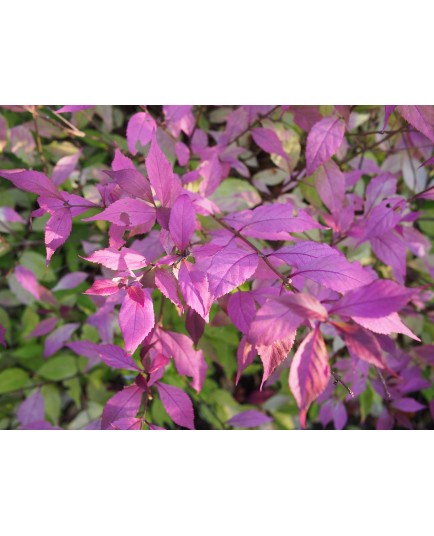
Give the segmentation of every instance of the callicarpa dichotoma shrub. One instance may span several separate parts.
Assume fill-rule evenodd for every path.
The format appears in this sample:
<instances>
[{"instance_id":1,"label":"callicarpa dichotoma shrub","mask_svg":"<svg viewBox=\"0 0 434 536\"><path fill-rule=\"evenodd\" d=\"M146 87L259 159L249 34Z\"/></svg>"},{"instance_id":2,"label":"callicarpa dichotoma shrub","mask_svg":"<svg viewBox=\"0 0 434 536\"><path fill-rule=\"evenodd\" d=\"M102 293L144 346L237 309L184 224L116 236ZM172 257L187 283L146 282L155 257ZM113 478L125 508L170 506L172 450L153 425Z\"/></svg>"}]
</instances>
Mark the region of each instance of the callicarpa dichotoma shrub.
<instances>
[{"instance_id":1,"label":"callicarpa dichotoma shrub","mask_svg":"<svg viewBox=\"0 0 434 536\"><path fill-rule=\"evenodd\" d=\"M0 106L0 344L0 426L9 429L68 429L159 430L163 429L432 428L434 344L434 255L430 252L434 233L434 106L207 106L67 106Z\"/></svg>"}]
</instances>

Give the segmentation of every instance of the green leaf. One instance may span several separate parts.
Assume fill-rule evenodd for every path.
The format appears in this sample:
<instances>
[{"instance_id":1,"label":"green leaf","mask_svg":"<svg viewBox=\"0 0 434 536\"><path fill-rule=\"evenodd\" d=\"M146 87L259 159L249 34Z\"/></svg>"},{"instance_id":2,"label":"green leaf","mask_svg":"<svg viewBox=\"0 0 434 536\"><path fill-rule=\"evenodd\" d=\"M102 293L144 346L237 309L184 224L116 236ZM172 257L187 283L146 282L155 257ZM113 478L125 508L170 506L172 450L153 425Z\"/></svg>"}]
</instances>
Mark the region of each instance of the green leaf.
<instances>
[{"instance_id":1,"label":"green leaf","mask_svg":"<svg viewBox=\"0 0 434 536\"><path fill-rule=\"evenodd\" d=\"M77 361L75 357L68 355L60 355L53 358L48 361L38 370L38 374L44 378L53 381L59 381L72 376L77 372Z\"/></svg>"},{"instance_id":2,"label":"green leaf","mask_svg":"<svg viewBox=\"0 0 434 536\"><path fill-rule=\"evenodd\" d=\"M23 370L19 368L10 368L0 373L0 394L3 394L23 388L27 383L29 378L27 373Z\"/></svg>"},{"instance_id":3,"label":"green leaf","mask_svg":"<svg viewBox=\"0 0 434 536\"><path fill-rule=\"evenodd\" d=\"M48 419L54 424L58 424L61 412L61 398L60 393L58 387L52 384L48 384L42 387L41 392L43 396L45 404L45 412Z\"/></svg>"}]
</instances>

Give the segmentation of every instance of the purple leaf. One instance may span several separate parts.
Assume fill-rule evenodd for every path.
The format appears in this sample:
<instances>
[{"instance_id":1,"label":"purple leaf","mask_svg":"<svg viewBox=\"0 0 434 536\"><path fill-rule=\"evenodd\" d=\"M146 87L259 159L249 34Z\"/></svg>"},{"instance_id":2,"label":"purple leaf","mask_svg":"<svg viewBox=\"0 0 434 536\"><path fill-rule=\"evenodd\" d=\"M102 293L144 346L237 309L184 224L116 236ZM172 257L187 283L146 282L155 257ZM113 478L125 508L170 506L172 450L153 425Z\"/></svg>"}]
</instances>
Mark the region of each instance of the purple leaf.
<instances>
[{"instance_id":1,"label":"purple leaf","mask_svg":"<svg viewBox=\"0 0 434 536\"><path fill-rule=\"evenodd\" d=\"M14 274L19 284L36 299L38 300L41 298L40 291L40 287L33 272L23 266L18 265L15 269Z\"/></svg>"},{"instance_id":2,"label":"purple leaf","mask_svg":"<svg viewBox=\"0 0 434 536\"><path fill-rule=\"evenodd\" d=\"M36 391L33 393L21 403L17 411L17 418L20 422L23 427L31 423L40 421L44 421L45 415L45 405L43 397L40 391Z\"/></svg>"},{"instance_id":3,"label":"purple leaf","mask_svg":"<svg viewBox=\"0 0 434 536\"><path fill-rule=\"evenodd\" d=\"M204 332L205 325L205 321L197 312L190 308L187 311L185 325L186 328L195 345L197 345Z\"/></svg>"},{"instance_id":4,"label":"purple leaf","mask_svg":"<svg viewBox=\"0 0 434 536\"><path fill-rule=\"evenodd\" d=\"M396 107L396 105L385 105L385 111L384 122L382 132L384 132L387 126L390 117Z\"/></svg>"},{"instance_id":5,"label":"purple leaf","mask_svg":"<svg viewBox=\"0 0 434 536\"><path fill-rule=\"evenodd\" d=\"M110 429L112 423L120 419L135 418L140 408L142 399L143 390L135 385L128 386L109 399L104 408L102 415L101 429Z\"/></svg>"},{"instance_id":6,"label":"purple leaf","mask_svg":"<svg viewBox=\"0 0 434 536\"><path fill-rule=\"evenodd\" d=\"M282 157L286 160L288 159L288 155L285 152L281 141L274 130L267 128L256 128L252 130L252 135L253 139L258 146L266 152L272 154L276 154Z\"/></svg>"},{"instance_id":7,"label":"purple leaf","mask_svg":"<svg viewBox=\"0 0 434 536\"><path fill-rule=\"evenodd\" d=\"M330 314L337 313L342 316L373 318L381 318L398 311L409 301L414 294L414 290L406 288L390 280L376 280L369 284L350 291L337 302L330 311Z\"/></svg>"},{"instance_id":8,"label":"purple leaf","mask_svg":"<svg viewBox=\"0 0 434 536\"><path fill-rule=\"evenodd\" d=\"M392 407L400 411L411 413L419 411L427 407L419 403L415 400L411 398L400 398L402 399L394 400L391 404Z\"/></svg>"},{"instance_id":9,"label":"purple leaf","mask_svg":"<svg viewBox=\"0 0 434 536\"><path fill-rule=\"evenodd\" d=\"M385 364L381 347L375 336L370 332L358 326L348 326L347 329L342 330L343 338L351 356L365 361L382 369L387 368Z\"/></svg>"},{"instance_id":10,"label":"purple leaf","mask_svg":"<svg viewBox=\"0 0 434 536\"><path fill-rule=\"evenodd\" d=\"M109 296L117 293L120 289L119 282L112 280L96 280L90 288L84 292L84 294L91 295Z\"/></svg>"},{"instance_id":11,"label":"purple leaf","mask_svg":"<svg viewBox=\"0 0 434 536\"><path fill-rule=\"evenodd\" d=\"M78 341L71 341L65 345L78 355L86 357L88 359L88 363L85 370L89 370L101 362L101 358L99 352L100 345L97 344L90 341L82 340Z\"/></svg>"},{"instance_id":12,"label":"purple leaf","mask_svg":"<svg viewBox=\"0 0 434 536\"><path fill-rule=\"evenodd\" d=\"M6 341L6 330L4 326L0 323L0 344L6 348L7 344Z\"/></svg>"},{"instance_id":13,"label":"purple leaf","mask_svg":"<svg viewBox=\"0 0 434 536\"><path fill-rule=\"evenodd\" d=\"M135 156L137 153L137 142L140 142L141 146L146 146L151 141L152 137L156 130L157 126L152 116L146 112L140 112L133 115L128 122L126 135L127 139L129 152Z\"/></svg>"},{"instance_id":14,"label":"purple leaf","mask_svg":"<svg viewBox=\"0 0 434 536\"><path fill-rule=\"evenodd\" d=\"M259 260L258 255L254 252L241 249L232 246L228 246L219 252L213 257L207 273L209 285L209 289L214 298L218 298L223 295L228 293L242 284L254 274L257 268Z\"/></svg>"},{"instance_id":15,"label":"purple leaf","mask_svg":"<svg viewBox=\"0 0 434 536\"><path fill-rule=\"evenodd\" d=\"M401 320L397 313L393 313L380 318L366 318L358 316L352 318L353 320L362 326L376 333L381 334L402 333L417 341L421 341Z\"/></svg>"},{"instance_id":16,"label":"purple leaf","mask_svg":"<svg viewBox=\"0 0 434 536\"><path fill-rule=\"evenodd\" d=\"M53 291L66 290L75 288L87 279L88 274L84 272L74 272L69 274L68 274L61 278L56 285L52 289Z\"/></svg>"},{"instance_id":17,"label":"purple leaf","mask_svg":"<svg viewBox=\"0 0 434 536\"><path fill-rule=\"evenodd\" d=\"M319 167L315 173L315 183L321 199L332 214L336 214L342 209L344 201L346 184L345 177L336 164L331 160L330 160Z\"/></svg>"},{"instance_id":18,"label":"purple leaf","mask_svg":"<svg viewBox=\"0 0 434 536\"><path fill-rule=\"evenodd\" d=\"M253 428L257 427L262 426L273 421L273 419L265 414L260 412L256 410L247 410L236 415L229 419L226 423L233 427L240 428Z\"/></svg>"},{"instance_id":19,"label":"purple leaf","mask_svg":"<svg viewBox=\"0 0 434 536\"><path fill-rule=\"evenodd\" d=\"M191 105L163 105L163 110L169 130L175 138L179 137L181 130L187 135L190 136L193 131L195 123L195 119L193 114Z\"/></svg>"},{"instance_id":20,"label":"purple leaf","mask_svg":"<svg viewBox=\"0 0 434 536\"><path fill-rule=\"evenodd\" d=\"M193 204L188 195L181 195L176 200L170 212L169 227L169 231L172 239L180 252L184 252L189 244L196 227L196 213Z\"/></svg>"},{"instance_id":21,"label":"purple leaf","mask_svg":"<svg viewBox=\"0 0 434 536\"><path fill-rule=\"evenodd\" d=\"M0 207L0 222L9 222L14 223L18 222L21 223L25 223L26 221L24 218L13 209L9 207Z\"/></svg>"},{"instance_id":22,"label":"purple leaf","mask_svg":"<svg viewBox=\"0 0 434 536\"><path fill-rule=\"evenodd\" d=\"M89 257L82 257L87 261L100 264L110 269L117 271L128 271L137 270L147 266L148 263L145 257L132 249L126 248L119 250L115 248L108 248L93 252Z\"/></svg>"},{"instance_id":23,"label":"purple leaf","mask_svg":"<svg viewBox=\"0 0 434 536\"><path fill-rule=\"evenodd\" d=\"M163 207L170 207L181 193L182 189L180 181L174 176L171 165L164 154L159 147L155 136L152 141L151 148L146 159L146 167L149 179Z\"/></svg>"},{"instance_id":24,"label":"purple leaf","mask_svg":"<svg viewBox=\"0 0 434 536\"><path fill-rule=\"evenodd\" d=\"M140 367L136 363L133 358L129 355L121 348L114 345L109 344L105 345L98 345L97 348L98 354L102 361L110 367L117 369L123 369L135 371L141 371Z\"/></svg>"},{"instance_id":25,"label":"purple leaf","mask_svg":"<svg viewBox=\"0 0 434 536\"><path fill-rule=\"evenodd\" d=\"M337 151L342 143L345 131L345 121L339 117L331 116L320 121L313 126L308 135L306 150L307 172L310 175L322 164L328 161Z\"/></svg>"},{"instance_id":26,"label":"purple leaf","mask_svg":"<svg viewBox=\"0 0 434 536\"><path fill-rule=\"evenodd\" d=\"M241 375L246 368L250 365L258 354L255 346L248 340L246 336L243 336L237 351L237 362L238 366L236 379L235 383L238 384Z\"/></svg>"},{"instance_id":27,"label":"purple leaf","mask_svg":"<svg viewBox=\"0 0 434 536\"><path fill-rule=\"evenodd\" d=\"M54 197L63 201L63 198L61 194L57 189L55 185L47 176L40 172L28 170L11 170L13 171L0 170L0 176L12 182L16 188L39 195L49 197Z\"/></svg>"},{"instance_id":28,"label":"purple leaf","mask_svg":"<svg viewBox=\"0 0 434 536\"><path fill-rule=\"evenodd\" d=\"M69 323L61 326L54 331L47 337L45 341L44 352L44 357L47 358L55 353L64 346L65 343L70 337L78 328L80 324L76 323Z\"/></svg>"},{"instance_id":29,"label":"purple leaf","mask_svg":"<svg viewBox=\"0 0 434 536\"><path fill-rule=\"evenodd\" d=\"M178 307L183 308L182 304L178 295L178 284L176 279L172 273L160 268L155 268L155 282L156 286L164 296L174 303Z\"/></svg>"},{"instance_id":30,"label":"purple leaf","mask_svg":"<svg viewBox=\"0 0 434 536\"><path fill-rule=\"evenodd\" d=\"M269 345L259 344L256 345L256 349L262 362L264 371L261 385L261 389L266 380L267 380L276 369L279 366L286 360L295 340L295 330L293 331L289 330L284 339L276 341Z\"/></svg>"},{"instance_id":31,"label":"purple leaf","mask_svg":"<svg viewBox=\"0 0 434 536\"><path fill-rule=\"evenodd\" d=\"M158 390L161 401L168 414L174 422L180 426L193 430L195 429L194 424L194 417L193 406L191 400L187 394L177 387L159 382L156 386Z\"/></svg>"},{"instance_id":32,"label":"purple leaf","mask_svg":"<svg viewBox=\"0 0 434 536\"><path fill-rule=\"evenodd\" d=\"M115 155L111 165L113 171L117 171L129 169L134 169L135 171L135 166L131 159L127 157L121 152L119 148L116 148L115 153Z\"/></svg>"},{"instance_id":33,"label":"purple leaf","mask_svg":"<svg viewBox=\"0 0 434 536\"><path fill-rule=\"evenodd\" d=\"M141 430L142 423L142 419L134 418L121 418L111 423L111 429L118 430Z\"/></svg>"},{"instance_id":34,"label":"purple leaf","mask_svg":"<svg viewBox=\"0 0 434 536\"><path fill-rule=\"evenodd\" d=\"M51 332L55 327L59 320L59 319L54 317L52 318L48 318L41 321L32 331L26 338L39 337L47 334Z\"/></svg>"},{"instance_id":35,"label":"purple leaf","mask_svg":"<svg viewBox=\"0 0 434 536\"><path fill-rule=\"evenodd\" d=\"M227 307L228 314L235 327L240 331L245 334L249 333L250 325L256 314L255 300L249 292L237 292L234 294L230 295Z\"/></svg>"},{"instance_id":36,"label":"purple leaf","mask_svg":"<svg viewBox=\"0 0 434 536\"><path fill-rule=\"evenodd\" d=\"M407 249L405 240L400 235L394 231L390 231L376 237L372 237L370 241L374 253L383 263L391 267L395 278L399 283L403 284L404 282L406 271L406 255Z\"/></svg>"},{"instance_id":37,"label":"purple leaf","mask_svg":"<svg viewBox=\"0 0 434 536\"><path fill-rule=\"evenodd\" d=\"M398 106L399 113L416 129L434 143L434 106L430 105L419 106Z\"/></svg>"},{"instance_id":38,"label":"purple leaf","mask_svg":"<svg viewBox=\"0 0 434 536\"><path fill-rule=\"evenodd\" d=\"M53 170L52 175L52 180L55 185L60 185L67 180L75 169L82 153L82 151L80 150L75 153L75 154L61 158L57 163Z\"/></svg>"},{"instance_id":39,"label":"purple leaf","mask_svg":"<svg viewBox=\"0 0 434 536\"><path fill-rule=\"evenodd\" d=\"M155 222L156 214L155 208L137 199L124 198L116 201L98 215L88 218L82 220L85 221L108 221L117 225L130 228L139 225L143 226L143 233L148 232L153 226Z\"/></svg>"},{"instance_id":40,"label":"purple leaf","mask_svg":"<svg viewBox=\"0 0 434 536\"><path fill-rule=\"evenodd\" d=\"M138 171L134 168L130 168L126 169L122 169L115 171L105 171L105 173L111 177L125 192L153 204L153 197L149 181Z\"/></svg>"},{"instance_id":41,"label":"purple leaf","mask_svg":"<svg viewBox=\"0 0 434 536\"><path fill-rule=\"evenodd\" d=\"M122 304L119 315L119 323L125 343L126 351L132 354L153 328L155 323L154 312L152 300L149 294L140 289L136 289L131 292L130 288L128 293L125 297ZM137 293L142 296L143 301L142 304L135 294Z\"/></svg>"},{"instance_id":42,"label":"purple leaf","mask_svg":"<svg viewBox=\"0 0 434 536\"><path fill-rule=\"evenodd\" d=\"M57 211L51 216L46 225L45 230L45 240L47 256L46 264L48 265L54 252L67 241L72 229L72 218L70 210L68 208L64 208Z\"/></svg>"},{"instance_id":43,"label":"purple leaf","mask_svg":"<svg viewBox=\"0 0 434 536\"><path fill-rule=\"evenodd\" d=\"M181 292L187 305L194 309L207 323L209 320L209 312L213 298L210 295L208 281L205 273L194 268L195 265L193 265L187 261L183 261L181 264L178 275L178 281Z\"/></svg>"},{"instance_id":44,"label":"purple leaf","mask_svg":"<svg viewBox=\"0 0 434 536\"><path fill-rule=\"evenodd\" d=\"M185 166L189 162L190 156L190 150L187 145L181 142L177 142L175 145L175 150L178 162L180 166Z\"/></svg>"},{"instance_id":45,"label":"purple leaf","mask_svg":"<svg viewBox=\"0 0 434 536\"><path fill-rule=\"evenodd\" d=\"M197 392L201 391L205 377L207 367L202 350L195 350L192 342L190 338L184 334L158 329L158 334L161 346L161 353L167 357L173 357L175 362L176 368L179 374L185 376L189 376L193 378L191 385Z\"/></svg>"},{"instance_id":46,"label":"purple leaf","mask_svg":"<svg viewBox=\"0 0 434 536\"><path fill-rule=\"evenodd\" d=\"M310 404L325 390L330 378L330 368L328 360L327 349L318 327L305 338L299 346L294 356L291 366L289 378L289 386L295 398L300 411L300 420L303 427L306 427L306 417Z\"/></svg>"},{"instance_id":47,"label":"purple leaf","mask_svg":"<svg viewBox=\"0 0 434 536\"><path fill-rule=\"evenodd\" d=\"M261 206L253 210L247 210L226 216L224 220L235 229L247 236L269 240L286 240L291 239L290 232L301 232L313 229L320 229L324 227L314 220L303 210L299 210L297 216L293 215L293 206L289 204L277 204Z\"/></svg>"},{"instance_id":48,"label":"purple leaf","mask_svg":"<svg viewBox=\"0 0 434 536\"><path fill-rule=\"evenodd\" d=\"M86 110L87 109L91 108L95 105L64 105L55 112L58 113L66 113L70 112L73 113Z\"/></svg>"}]
</instances>

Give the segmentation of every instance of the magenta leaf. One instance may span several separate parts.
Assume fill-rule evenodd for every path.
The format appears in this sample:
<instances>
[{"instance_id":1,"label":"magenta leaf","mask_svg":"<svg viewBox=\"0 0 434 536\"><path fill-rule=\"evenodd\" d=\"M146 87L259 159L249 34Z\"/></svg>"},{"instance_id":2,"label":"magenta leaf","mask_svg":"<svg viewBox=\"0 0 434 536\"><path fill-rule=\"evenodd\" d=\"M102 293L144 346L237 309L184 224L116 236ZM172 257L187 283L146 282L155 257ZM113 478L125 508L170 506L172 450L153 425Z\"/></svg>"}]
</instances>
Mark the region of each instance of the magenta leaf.
<instances>
[{"instance_id":1,"label":"magenta leaf","mask_svg":"<svg viewBox=\"0 0 434 536\"><path fill-rule=\"evenodd\" d=\"M374 318L381 318L396 312L400 310L411 298L414 294L414 290L408 289L392 281L386 280L376 280L369 284L350 291L337 302L330 311L330 313L337 313L342 316Z\"/></svg>"},{"instance_id":2,"label":"magenta leaf","mask_svg":"<svg viewBox=\"0 0 434 536\"><path fill-rule=\"evenodd\" d=\"M337 214L342 209L344 202L346 184L344 175L336 164L331 160L321 165L315 173L315 183L321 199L332 214Z\"/></svg>"},{"instance_id":3,"label":"magenta leaf","mask_svg":"<svg viewBox=\"0 0 434 536\"><path fill-rule=\"evenodd\" d=\"M129 152L133 155L137 155L137 142L140 142L141 146L145 146L150 142L157 127L154 119L148 112L140 112L133 115L130 119L128 123L126 135L127 136L128 148Z\"/></svg>"},{"instance_id":4,"label":"magenta leaf","mask_svg":"<svg viewBox=\"0 0 434 536\"><path fill-rule=\"evenodd\" d=\"M17 280L20 285L36 299L39 300L41 297L40 287L37 281L35 274L30 270L20 265L16 267L14 273Z\"/></svg>"},{"instance_id":5,"label":"magenta leaf","mask_svg":"<svg viewBox=\"0 0 434 536\"><path fill-rule=\"evenodd\" d=\"M193 378L191 385L197 392L201 391L205 377L207 366L203 355L203 351L194 349L192 340L187 336L183 334L159 329L158 334L161 346L161 353L167 357L173 357L178 373L185 376L189 376Z\"/></svg>"},{"instance_id":6,"label":"magenta leaf","mask_svg":"<svg viewBox=\"0 0 434 536\"><path fill-rule=\"evenodd\" d=\"M271 154L276 154L282 157L286 160L288 159L288 155L284 151L282 143L278 137L275 131L268 128L256 128L252 130L252 135L253 139L258 146L265 151Z\"/></svg>"},{"instance_id":7,"label":"magenta leaf","mask_svg":"<svg viewBox=\"0 0 434 536\"><path fill-rule=\"evenodd\" d=\"M396 107L396 105L385 105L385 109L384 122L382 131L383 133L388 124L389 120L390 117Z\"/></svg>"},{"instance_id":8,"label":"magenta leaf","mask_svg":"<svg viewBox=\"0 0 434 536\"><path fill-rule=\"evenodd\" d=\"M61 278L58 282L52 289L53 291L66 290L75 288L85 281L89 275L85 272L74 272L69 274L68 274Z\"/></svg>"},{"instance_id":9,"label":"magenta leaf","mask_svg":"<svg viewBox=\"0 0 434 536\"><path fill-rule=\"evenodd\" d=\"M182 189L180 182L173 173L171 164L159 147L155 136L152 141L151 148L146 159L146 167L149 179L163 207L170 207L181 193Z\"/></svg>"},{"instance_id":10,"label":"magenta leaf","mask_svg":"<svg viewBox=\"0 0 434 536\"><path fill-rule=\"evenodd\" d=\"M89 295L94 295L107 296L115 294L120 290L119 282L112 280L96 280L90 288L83 293Z\"/></svg>"},{"instance_id":11,"label":"magenta leaf","mask_svg":"<svg viewBox=\"0 0 434 536\"><path fill-rule=\"evenodd\" d=\"M189 244L196 227L196 213L193 204L188 195L180 195L174 203L170 213L169 226L169 231L172 239L180 252L184 252Z\"/></svg>"},{"instance_id":12,"label":"magenta leaf","mask_svg":"<svg viewBox=\"0 0 434 536\"><path fill-rule=\"evenodd\" d=\"M141 430L142 423L142 419L134 418L121 418L111 423L111 429L118 430Z\"/></svg>"},{"instance_id":13,"label":"magenta leaf","mask_svg":"<svg viewBox=\"0 0 434 536\"><path fill-rule=\"evenodd\" d=\"M57 211L51 216L46 225L45 230L45 240L47 255L47 267L52 256L57 249L67 241L72 229L72 218L70 210L68 208L64 208Z\"/></svg>"},{"instance_id":14,"label":"magenta leaf","mask_svg":"<svg viewBox=\"0 0 434 536\"><path fill-rule=\"evenodd\" d=\"M142 231L147 232L152 228L155 222L156 214L155 208L137 199L131 199L120 199L112 204L106 209L98 215L88 218L82 220L85 221L98 221L102 220L111 222L119 226L131 228L131 227L139 225L143 226Z\"/></svg>"},{"instance_id":15,"label":"magenta leaf","mask_svg":"<svg viewBox=\"0 0 434 536\"><path fill-rule=\"evenodd\" d=\"M309 133L307 140L306 154L307 168L307 173L311 174L322 164L328 161L338 150L342 142L345 131L345 121L339 117L332 116L321 120L313 126Z\"/></svg>"},{"instance_id":16,"label":"magenta leaf","mask_svg":"<svg viewBox=\"0 0 434 536\"><path fill-rule=\"evenodd\" d=\"M193 406L191 400L187 394L177 387L160 382L156 384L161 401L169 416L170 416L174 423L182 427L194 430L194 417Z\"/></svg>"},{"instance_id":17,"label":"magenta leaf","mask_svg":"<svg viewBox=\"0 0 434 536\"><path fill-rule=\"evenodd\" d=\"M149 181L138 171L134 168L129 168L125 169L121 169L114 171L105 171L105 173L111 177L125 192L153 204L153 197Z\"/></svg>"},{"instance_id":18,"label":"magenta leaf","mask_svg":"<svg viewBox=\"0 0 434 536\"><path fill-rule=\"evenodd\" d=\"M236 415L229 419L229 420L225 423L233 427L240 428L254 428L265 425L273 420L273 419L265 414L260 412L256 410L247 410Z\"/></svg>"},{"instance_id":19,"label":"magenta leaf","mask_svg":"<svg viewBox=\"0 0 434 536\"><path fill-rule=\"evenodd\" d=\"M120 251L115 248L108 248L93 252L90 256L83 258L90 262L101 264L106 267L118 271L128 271L137 270L147 266L148 263L145 257L132 249L128 248L122 248Z\"/></svg>"},{"instance_id":20,"label":"magenta leaf","mask_svg":"<svg viewBox=\"0 0 434 536\"><path fill-rule=\"evenodd\" d=\"M380 345L374 334L358 326L352 326L350 328L343 330L343 338L351 356L365 361L375 366L383 369L387 368L383 357L383 353Z\"/></svg>"},{"instance_id":21,"label":"magenta leaf","mask_svg":"<svg viewBox=\"0 0 434 536\"><path fill-rule=\"evenodd\" d=\"M135 371L141 371L140 367L136 363L133 358L129 355L121 348L117 346L108 344L106 345L98 345L97 350L98 354L102 361L110 367L117 369L123 369Z\"/></svg>"},{"instance_id":22,"label":"magenta leaf","mask_svg":"<svg viewBox=\"0 0 434 536\"><path fill-rule=\"evenodd\" d=\"M70 112L73 113L86 110L93 107L93 105L64 105L55 112L58 113L66 113Z\"/></svg>"},{"instance_id":23,"label":"magenta leaf","mask_svg":"<svg viewBox=\"0 0 434 536\"><path fill-rule=\"evenodd\" d=\"M420 411L426 407L415 400L411 398L401 398L397 400L394 400L391 404L392 407L397 410L409 413Z\"/></svg>"},{"instance_id":24,"label":"magenta leaf","mask_svg":"<svg viewBox=\"0 0 434 536\"><path fill-rule=\"evenodd\" d=\"M289 386L295 398L300 411L300 420L303 427L306 427L306 417L310 404L325 390L330 378L330 368L328 360L327 349L318 327L305 338L299 346L294 356L291 366L289 378Z\"/></svg>"},{"instance_id":25,"label":"magenta leaf","mask_svg":"<svg viewBox=\"0 0 434 536\"><path fill-rule=\"evenodd\" d=\"M47 337L45 341L44 352L44 357L48 358L59 350L63 347L65 343L78 328L80 324L76 323L68 323L61 326L54 331Z\"/></svg>"},{"instance_id":26,"label":"magenta leaf","mask_svg":"<svg viewBox=\"0 0 434 536\"><path fill-rule=\"evenodd\" d=\"M142 399L143 390L133 384L132 386L126 387L109 399L104 408L102 416L101 428L104 430L106 429L110 429L112 424L113 423L121 419L128 419L135 418L140 408Z\"/></svg>"},{"instance_id":27,"label":"magenta leaf","mask_svg":"<svg viewBox=\"0 0 434 536\"><path fill-rule=\"evenodd\" d=\"M269 344L264 344L256 343L256 350L259 355L263 365L263 374L261 388L271 375L287 358L290 351L294 344L296 331L289 329L284 339L279 340Z\"/></svg>"},{"instance_id":28,"label":"magenta leaf","mask_svg":"<svg viewBox=\"0 0 434 536\"><path fill-rule=\"evenodd\" d=\"M153 328L155 323L154 312L152 300L149 294L140 289L136 289L127 294L124 299L119 314L119 323L125 343L125 347L128 353L132 354Z\"/></svg>"},{"instance_id":29,"label":"magenta leaf","mask_svg":"<svg viewBox=\"0 0 434 536\"><path fill-rule=\"evenodd\" d=\"M22 426L25 426L38 421L44 421L45 415L45 405L43 397L40 391L35 391L22 402L19 407L17 411L17 418L20 422Z\"/></svg>"},{"instance_id":30,"label":"magenta leaf","mask_svg":"<svg viewBox=\"0 0 434 536\"><path fill-rule=\"evenodd\" d=\"M205 273L195 269L193 265L187 261L183 261L180 266L178 278L179 287L187 305L194 309L207 323L209 320L209 313L212 301L209 291L208 281Z\"/></svg>"},{"instance_id":31,"label":"magenta leaf","mask_svg":"<svg viewBox=\"0 0 434 536\"><path fill-rule=\"evenodd\" d=\"M388 315L380 318L368 318L357 316L352 319L362 326L376 333L381 334L402 333L417 341L421 341L401 320L397 313L392 313Z\"/></svg>"},{"instance_id":32,"label":"magenta leaf","mask_svg":"<svg viewBox=\"0 0 434 536\"><path fill-rule=\"evenodd\" d=\"M62 196L55 185L47 176L40 172L35 171L15 170L10 171L0 170L0 176L12 182L16 188L39 195L58 198L59 200L63 201Z\"/></svg>"},{"instance_id":33,"label":"magenta leaf","mask_svg":"<svg viewBox=\"0 0 434 536\"><path fill-rule=\"evenodd\" d=\"M75 169L81 156L82 152L81 149L74 154L69 156L62 157L57 163L53 170L52 175L52 180L55 185L60 185L67 180Z\"/></svg>"},{"instance_id":34,"label":"magenta leaf","mask_svg":"<svg viewBox=\"0 0 434 536\"><path fill-rule=\"evenodd\" d=\"M434 106L430 105L416 106L398 106L399 113L416 129L434 143Z\"/></svg>"},{"instance_id":35,"label":"magenta leaf","mask_svg":"<svg viewBox=\"0 0 434 536\"><path fill-rule=\"evenodd\" d=\"M88 358L88 362L86 370L89 370L101 362L101 359L99 351L100 345L97 344L90 341L82 340L78 341L71 341L65 345L78 355Z\"/></svg>"},{"instance_id":36,"label":"magenta leaf","mask_svg":"<svg viewBox=\"0 0 434 536\"><path fill-rule=\"evenodd\" d=\"M172 273L160 268L156 268L155 273L155 284L162 294L178 307L182 308L182 304L179 297L178 292L178 284L176 279Z\"/></svg>"},{"instance_id":37,"label":"magenta leaf","mask_svg":"<svg viewBox=\"0 0 434 536\"><path fill-rule=\"evenodd\" d=\"M256 310L255 301L251 294L247 292L237 292L230 295L227 308L228 313L231 320L237 329L246 335L249 331L250 325L256 314Z\"/></svg>"},{"instance_id":38,"label":"magenta leaf","mask_svg":"<svg viewBox=\"0 0 434 536\"><path fill-rule=\"evenodd\" d=\"M209 285L209 289L214 298L218 298L223 295L226 294L242 284L254 274L257 268L259 260L258 255L250 250L248 251L232 246L228 246L219 252L213 257L207 273Z\"/></svg>"},{"instance_id":39,"label":"magenta leaf","mask_svg":"<svg viewBox=\"0 0 434 536\"><path fill-rule=\"evenodd\" d=\"M39 337L45 335L49 333L54 329L60 319L54 317L52 318L48 318L41 321L32 331L26 338Z\"/></svg>"},{"instance_id":40,"label":"magenta leaf","mask_svg":"<svg viewBox=\"0 0 434 536\"><path fill-rule=\"evenodd\" d=\"M197 345L204 332L205 326L205 321L197 312L190 308L187 310L185 326L188 332L195 345Z\"/></svg>"}]
</instances>

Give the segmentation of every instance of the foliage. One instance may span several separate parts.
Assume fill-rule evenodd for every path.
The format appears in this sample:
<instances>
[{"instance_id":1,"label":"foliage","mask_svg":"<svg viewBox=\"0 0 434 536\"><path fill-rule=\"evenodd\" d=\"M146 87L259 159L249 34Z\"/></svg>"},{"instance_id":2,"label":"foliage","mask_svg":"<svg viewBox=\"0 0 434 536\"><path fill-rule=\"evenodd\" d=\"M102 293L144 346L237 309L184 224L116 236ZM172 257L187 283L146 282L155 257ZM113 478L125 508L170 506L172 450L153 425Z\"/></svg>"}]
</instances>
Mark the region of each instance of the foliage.
<instances>
[{"instance_id":1,"label":"foliage","mask_svg":"<svg viewBox=\"0 0 434 536\"><path fill-rule=\"evenodd\" d=\"M43 429L218 429L251 428L277 429L310 428L427 428L432 426L434 345L433 308L434 255L430 253L434 231L434 107L428 106L67 106L5 106L0 109L0 267L3 275L0 296L0 428Z\"/></svg>"}]
</instances>

